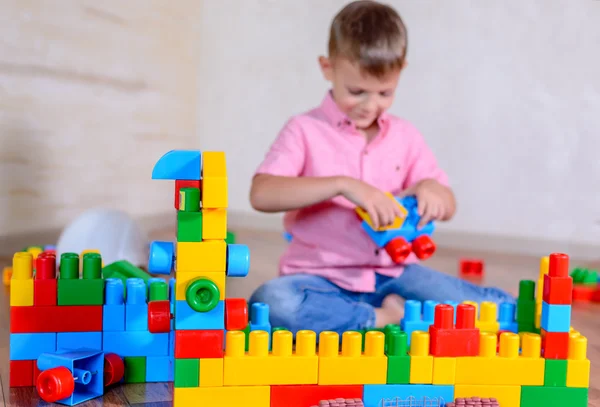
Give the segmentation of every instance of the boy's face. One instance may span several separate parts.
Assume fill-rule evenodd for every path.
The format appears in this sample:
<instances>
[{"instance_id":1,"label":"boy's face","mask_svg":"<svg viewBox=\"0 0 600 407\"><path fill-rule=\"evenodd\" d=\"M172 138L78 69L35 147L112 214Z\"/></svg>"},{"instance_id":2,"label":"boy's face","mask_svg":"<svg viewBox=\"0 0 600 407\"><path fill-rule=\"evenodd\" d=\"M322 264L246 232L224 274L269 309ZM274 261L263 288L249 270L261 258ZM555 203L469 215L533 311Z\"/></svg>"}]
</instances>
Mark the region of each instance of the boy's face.
<instances>
[{"instance_id":1,"label":"boy's face","mask_svg":"<svg viewBox=\"0 0 600 407\"><path fill-rule=\"evenodd\" d=\"M382 112L386 110L392 105L400 73L400 70L392 72L383 77L379 78L362 72L357 64L351 62L345 58L330 59L325 57L320 57L319 61L325 78L332 82L333 97L341 110L361 129L365 129L372 125Z\"/></svg>"}]
</instances>

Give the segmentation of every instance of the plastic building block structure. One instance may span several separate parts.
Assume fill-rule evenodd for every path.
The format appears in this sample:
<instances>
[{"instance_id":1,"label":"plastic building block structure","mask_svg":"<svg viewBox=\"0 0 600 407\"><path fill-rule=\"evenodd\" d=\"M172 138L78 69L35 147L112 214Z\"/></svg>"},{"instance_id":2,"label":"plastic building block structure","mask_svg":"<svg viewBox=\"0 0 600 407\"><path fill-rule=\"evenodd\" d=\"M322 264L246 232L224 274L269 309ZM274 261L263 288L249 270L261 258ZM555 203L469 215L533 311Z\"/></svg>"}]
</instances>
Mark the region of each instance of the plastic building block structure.
<instances>
[{"instance_id":1,"label":"plastic building block structure","mask_svg":"<svg viewBox=\"0 0 600 407\"><path fill-rule=\"evenodd\" d=\"M422 406L445 406L467 398L495 399L502 407L587 406L590 369L586 338L571 328L571 299L569 295L568 256L557 252L541 259L539 281L521 281L517 304L406 302L405 318L396 325L362 331L336 332L289 331L283 327L271 327L268 306L256 302L249 309L244 299L226 298L227 278L244 278L249 272L249 252L246 246L227 242L227 172L223 153L174 150L164 155L154 167L153 178L174 181L178 227L176 242L152 242L148 264L151 272L168 275L168 282L162 279L129 277L124 266L109 279L98 275L100 255L91 253L83 255L83 280L75 272L77 256L61 255L58 279L54 273L56 258L51 255L37 256L37 271L34 277L31 253L15 253L11 286L11 385L33 385L39 375L33 364L43 354L56 353L75 346L118 355L124 362L123 382L174 381L174 407L193 405L244 405L250 407L305 407L336 399L360 399L365 407ZM409 220L416 202L401 200ZM391 229L376 232L402 237ZM104 300L97 304L98 290L102 290Z\"/></svg>"},{"instance_id":2,"label":"plastic building block structure","mask_svg":"<svg viewBox=\"0 0 600 407\"><path fill-rule=\"evenodd\" d=\"M599 282L598 271L586 268L578 267L572 271L571 276L573 281L572 294L573 301L578 302L600 302L600 286Z\"/></svg>"},{"instance_id":3,"label":"plastic building block structure","mask_svg":"<svg viewBox=\"0 0 600 407\"><path fill-rule=\"evenodd\" d=\"M417 228L419 222L421 218L418 212L418 204L415 196L409 196L402 198L398 198L388 194L390 198L395 200L404 215L403 217L397 217L392 225L385 227L379 227L376 231L371 219L364 209L360 208L356 209L357 214L362 221L361 225L364 230L377 246L385 249L394 262L398 264L404 262L411 253L415 254L417 258L424 260L432 256L436 249L435 242L430 238L435 228L434 223L430 222L421 228Z\"/></svg>"},{"instance_id":4,"label":"plastic building block structure","mask_svg":"<svg viewBox=\"0 0 600 407\"><path fill-rule=\"evenodd\" d=\"M467 279L471 279L478 280L484 278L484 261L481 259L461 259L459 263L459 276Z\"/></svg>"}]
</instances>

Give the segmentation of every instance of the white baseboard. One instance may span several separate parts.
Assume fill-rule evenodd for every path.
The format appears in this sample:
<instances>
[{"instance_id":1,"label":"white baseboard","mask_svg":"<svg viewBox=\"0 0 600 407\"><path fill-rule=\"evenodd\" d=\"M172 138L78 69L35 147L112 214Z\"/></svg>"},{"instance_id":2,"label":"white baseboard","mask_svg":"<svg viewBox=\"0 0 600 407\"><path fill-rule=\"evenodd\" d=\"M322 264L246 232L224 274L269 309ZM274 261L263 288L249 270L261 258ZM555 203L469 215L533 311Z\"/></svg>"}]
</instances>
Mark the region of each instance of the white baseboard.
<instances>
[{"instance_id":1,"label":"white baseboard","mask_svg":"<svg viewBox=\"0 0 600 407\"><path fill-rule=\"evenodd\" d=\"M594 245L539 239L529 239L521 237L504 236L438 229L435 233L435 242L440 247L459 250L463 252L493 252L540 257L556 252L562 252L579 261L600 261L600 245ZM281 214L273 215L257 213L252 214L230 211L228 215L228 221L231 228L256 229L274 231L283 231Z\"/></svg>"}]
</instances>

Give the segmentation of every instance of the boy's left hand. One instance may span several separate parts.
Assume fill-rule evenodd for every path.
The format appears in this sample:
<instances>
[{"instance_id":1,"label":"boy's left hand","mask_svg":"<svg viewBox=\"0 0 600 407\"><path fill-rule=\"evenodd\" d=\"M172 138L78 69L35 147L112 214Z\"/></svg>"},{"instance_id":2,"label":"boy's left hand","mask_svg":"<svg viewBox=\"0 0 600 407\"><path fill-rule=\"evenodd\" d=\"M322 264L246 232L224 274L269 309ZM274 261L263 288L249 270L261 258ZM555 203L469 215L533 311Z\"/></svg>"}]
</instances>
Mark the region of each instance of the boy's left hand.
<instances>
[{"instance_id":1,"label":"boy's left hand","mask_svg":"<svg viewBox=\"0 0 600 407\"><path fill-rule=\"evenodd\" d=\"M420 182L407 190L403 191L403 195L415 195L418 202L418 213L421 217L418 228L421 228L431 221L440 220L447 220L453 215L454 209L454 201L452 193L449 189L433 179L427 179Z\"/></svg>"}]
</instances>

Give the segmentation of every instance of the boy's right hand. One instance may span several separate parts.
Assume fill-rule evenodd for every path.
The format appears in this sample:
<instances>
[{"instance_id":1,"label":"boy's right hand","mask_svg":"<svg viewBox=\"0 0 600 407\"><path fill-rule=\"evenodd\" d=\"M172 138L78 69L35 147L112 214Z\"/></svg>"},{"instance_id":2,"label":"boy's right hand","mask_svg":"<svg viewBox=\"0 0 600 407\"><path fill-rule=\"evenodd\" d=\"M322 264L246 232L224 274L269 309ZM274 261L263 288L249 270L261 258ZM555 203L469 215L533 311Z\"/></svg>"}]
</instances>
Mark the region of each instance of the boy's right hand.
<instances>
[{"instance_id":1,"label":"boy's right hand","mask_svg":"<svg viewBox=\"0 0 600 407\"><path fill-rule=\"evenodd\" d=\"M348 177L344 177L342 181L341 190L341 194L347 199L365 210L369 215L375 229L393 224L396 217L403 216L403 213L397 203L386 194L380 190L362 181Z\"/></svg>"}]
</instances>

